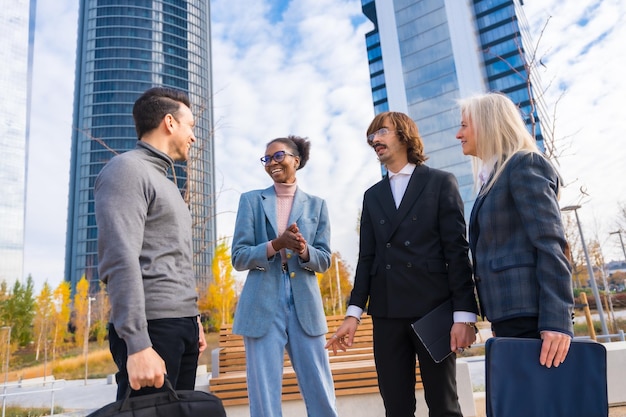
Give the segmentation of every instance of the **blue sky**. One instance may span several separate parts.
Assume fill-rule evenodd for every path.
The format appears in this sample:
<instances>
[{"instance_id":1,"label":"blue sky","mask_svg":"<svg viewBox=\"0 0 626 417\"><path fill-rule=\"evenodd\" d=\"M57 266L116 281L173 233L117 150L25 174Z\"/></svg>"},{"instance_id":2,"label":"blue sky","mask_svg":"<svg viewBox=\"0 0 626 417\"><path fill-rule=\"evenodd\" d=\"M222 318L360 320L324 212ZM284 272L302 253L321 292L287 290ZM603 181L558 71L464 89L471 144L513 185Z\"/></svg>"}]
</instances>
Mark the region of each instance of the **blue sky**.
<instances>
[{"instance_id":1,"label":"blue sky","mask_svg":"<svg viewBox=\"0 0 626 417\"><path fill-rule=\"evenodd\" d=\"M380 170L373 152L365 145L364 132L373 116L364 35L372 26L361 14L360 0L303 0L279 3L262 0L238 0L236 9L231 0L211 1L216 167L218 194L218 236L231 236L240 192L269 186L271 182L258 160L270 139L289 134L308 136L312 143L311 161L297 176L302 189L327 199L331 216L332 246L353 268L358 252L357 222L363 191L380 178ZM626 94L626 81L621 64L626 48L626 3L621 0L578 0L575 7L568 0L526 0L524 8L534 33L538 34L550 15L538 52L546 66L541 71L548 108L556 110L555 132L561 149L560 168L567 185L563 192L562 205L583 203L579 213L587 239L599 238L607 259L622 259L618 238L607 233L614 231L619 202L626 202L626 148L621 138L624 123L623 98ZM55 286L63 278L77 23L77 1L38 0L28 188L25 273L32 274L39 286L46 280ZM589 195L581 200L580 187ZM564 86L565 94L558 100Z\"/></svg>"}]
</instances>

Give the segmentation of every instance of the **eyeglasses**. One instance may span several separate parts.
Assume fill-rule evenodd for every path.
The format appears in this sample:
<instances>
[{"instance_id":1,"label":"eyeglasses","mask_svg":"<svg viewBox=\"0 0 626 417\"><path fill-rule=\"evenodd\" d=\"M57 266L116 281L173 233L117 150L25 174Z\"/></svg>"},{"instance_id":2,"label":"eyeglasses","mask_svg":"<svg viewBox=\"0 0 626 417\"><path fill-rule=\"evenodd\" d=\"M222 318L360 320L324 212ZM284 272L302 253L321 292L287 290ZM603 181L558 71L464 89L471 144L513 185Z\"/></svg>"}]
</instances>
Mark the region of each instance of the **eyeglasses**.
<instances>
[{"instance_id":1,"label":"eyeglasses","mask_svg":"<svg viewBox=\"0 0 626 417\"><path fill-rule=\"evenodd\" d=\"M261 163L266 166L270 164L272 159L278 163L282 162L285 158L286 154L290 156L295 157L295 155L287 152L285 151L278 151L271 155L266 155L260 158Z\"/></svg>"},{"instance_id":2,"label":"eyeglasses","mask_svg":"<svg viewBox=\"0 0 626 417\"><path fill-rule=\"evenodd\" d=\"M368 144L372 144L376 136L385 136L389 133L395 131L384 127L367 136L367 140ZM396 132L400 132L400 130L396 130Z\"/></svg>"}]
</instances>

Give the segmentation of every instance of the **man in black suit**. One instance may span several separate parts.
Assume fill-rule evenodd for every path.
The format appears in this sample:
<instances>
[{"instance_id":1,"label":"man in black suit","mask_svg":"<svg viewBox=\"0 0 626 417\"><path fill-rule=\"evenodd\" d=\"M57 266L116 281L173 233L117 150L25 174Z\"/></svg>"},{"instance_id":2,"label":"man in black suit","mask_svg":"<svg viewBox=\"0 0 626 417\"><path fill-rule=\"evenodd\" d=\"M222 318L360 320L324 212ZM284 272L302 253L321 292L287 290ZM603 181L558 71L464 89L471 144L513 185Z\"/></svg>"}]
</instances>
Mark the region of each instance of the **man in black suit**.
<instances>
[{"instance_id":1,"label":"man in black suit","mask_svg":"<svg viewBox=\"0 0 626 417\"><path fill-rule=\"evenodd\" d=\"M388 417L413 417L416 409L415 388L415 368L417 355L430 417L462 416L456 389L456 355L451 355L439 363L435 362L413 331L410 324L447 300L452 299L455 322L450 330L452 351L461 352L475 341L475 320L478 312L469 260L462 200L453 174L425 167L424 147L416 125L406 114L387 111L376 116L367 130L368 142L388 172L383 179L365 192L360 227L360 249L354 284L345 320L326 345L334 351L351 346L361 314L366 307L373 320L374 353L380 391Z\"/></svg>"}]
</instances>

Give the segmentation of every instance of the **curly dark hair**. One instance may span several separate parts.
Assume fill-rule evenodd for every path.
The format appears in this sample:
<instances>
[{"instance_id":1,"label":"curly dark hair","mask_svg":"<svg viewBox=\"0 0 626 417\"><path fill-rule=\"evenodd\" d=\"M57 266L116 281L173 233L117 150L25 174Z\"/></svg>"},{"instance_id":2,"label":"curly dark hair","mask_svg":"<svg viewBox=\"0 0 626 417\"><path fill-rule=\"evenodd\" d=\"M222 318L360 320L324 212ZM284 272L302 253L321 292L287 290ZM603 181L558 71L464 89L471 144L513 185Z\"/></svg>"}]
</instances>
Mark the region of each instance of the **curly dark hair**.
<instances>
[{"instance_id":1,"label":"curly dark hair","mask_svg":"<svg viewBox=\"0 0 626 417\"><path fill-rule=\"evenodd\" d=\"M292 135L288 135L290 136L280 138L276 138L267 143L266 147L268 147L273 143L278 142L283 144L287 146L294 155L300 158L300 162L297 170L303 168L308 160L310 155L310 150L311 144L308 138L303 138L298 136Z\"/></svg>"}]
</instances>

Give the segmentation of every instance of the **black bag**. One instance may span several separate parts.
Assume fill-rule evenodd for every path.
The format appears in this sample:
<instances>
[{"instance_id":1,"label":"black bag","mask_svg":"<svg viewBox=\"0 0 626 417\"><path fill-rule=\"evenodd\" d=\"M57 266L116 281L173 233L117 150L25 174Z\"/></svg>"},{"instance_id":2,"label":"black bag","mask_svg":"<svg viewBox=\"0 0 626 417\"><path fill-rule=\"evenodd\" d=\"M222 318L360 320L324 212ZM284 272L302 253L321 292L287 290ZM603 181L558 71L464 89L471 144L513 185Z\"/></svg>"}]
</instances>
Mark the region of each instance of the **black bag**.
<instances>
[{"instance_id":1,"label":"black bag","mask_svg":"<svg viewBox=\"0 0 626 417\"><path fill-rule=\"evenodd\" d=\"M174 390L169 380L165 377L165 384L167 391L129 398L131 389L127 391L126 398L109 404L91 413L86 417L194 417L198 416L207 417L226 417L226 413L221 400L214 395L207 392L190 390Z\"/></svg>"},{"instance_id":2,"label":"black bag","mask_svg":"<svg viewBox=\"0 0 626 417\"><path fill-rule=\"evenodd\" d=\"M596 342L572 340L566 360L558 367L547 368L539 363L542 340L535 339L495 337L487 340L485 357L486 375L486 417L526 417L539 416L562 417L608 417L608 407L606 347Z\"/></svg>"}]
</instances>

